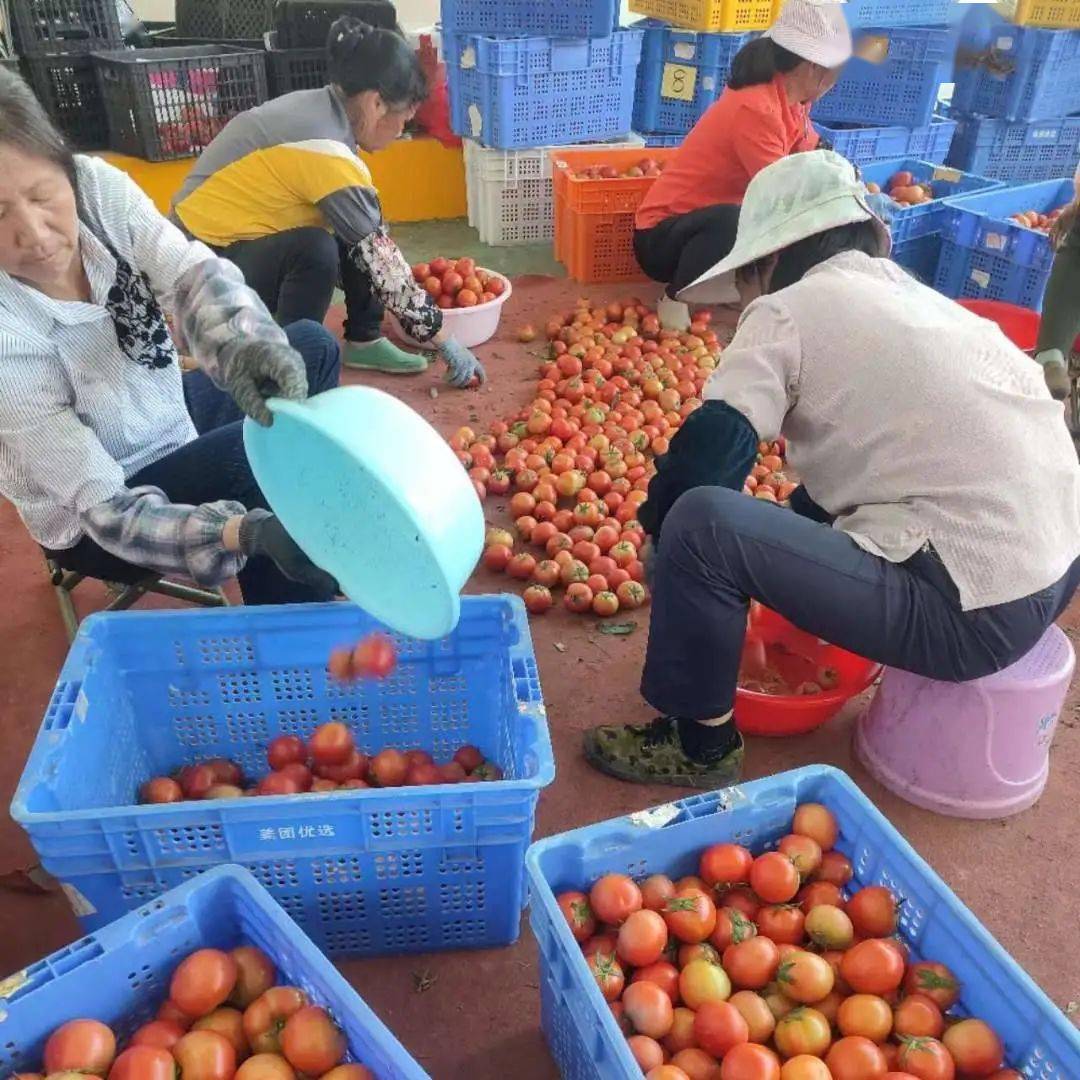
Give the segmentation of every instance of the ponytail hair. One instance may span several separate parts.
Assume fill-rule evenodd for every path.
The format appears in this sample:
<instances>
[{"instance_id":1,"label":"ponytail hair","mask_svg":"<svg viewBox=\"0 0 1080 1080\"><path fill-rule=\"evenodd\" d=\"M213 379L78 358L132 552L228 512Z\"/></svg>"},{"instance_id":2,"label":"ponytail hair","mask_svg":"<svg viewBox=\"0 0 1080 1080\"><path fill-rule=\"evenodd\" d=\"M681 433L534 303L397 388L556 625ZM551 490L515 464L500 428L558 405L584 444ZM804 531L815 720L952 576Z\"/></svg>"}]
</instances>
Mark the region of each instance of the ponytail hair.
<instances>
[{"instance_id":1,"label":"ponytail hair","mask_svg":"<svg viewBox=\"0 0 1080 1080\"><path fill-rule=\"evenodd\" d=\"M726 86L733 90L770 83L778 73L788 73L805 60L766 37L759 37L743 46L734 57Z\"/></svg>"},{"instance_id":2,"label":"ponytail hair","mask_svg":"<svg viewBox=\"0 0 1080 1080\"><path fill-rule=\"evenodd\" d=\"M396 31L374 27L352 16L344 15L335 20L330 29L327 45L328 77L349 97L371 90L377 91L387 106L401 108L418 106L426 100L429 90L427 80L416 54L402 35Z\"/></svg>"}]
</instances>

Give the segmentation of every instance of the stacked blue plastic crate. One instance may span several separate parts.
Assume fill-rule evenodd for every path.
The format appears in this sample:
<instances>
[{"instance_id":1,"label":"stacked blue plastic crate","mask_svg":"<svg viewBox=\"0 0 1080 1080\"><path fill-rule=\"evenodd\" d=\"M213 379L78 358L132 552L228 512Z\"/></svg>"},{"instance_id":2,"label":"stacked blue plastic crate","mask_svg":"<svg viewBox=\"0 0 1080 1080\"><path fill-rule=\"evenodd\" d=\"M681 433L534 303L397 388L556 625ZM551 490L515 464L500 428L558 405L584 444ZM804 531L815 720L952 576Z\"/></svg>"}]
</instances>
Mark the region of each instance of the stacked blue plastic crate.
<instances>
[{"instance_id":1,"label":"stacked blue plastic crate","mask_svg":"<svg viewBox=\"0 0 1080 1080\"><path fill-rule=\"evenodd\" d=\"M1071 200L1071 181L1080 159L1080 27L1052 29L1015 25L993 10L978 6L965 17L960 38L951 115L960 123L949 159L950 164L1016 185L1033 185L1014 194L952 207L947 221L935 285L949 296L1004 300L1039 309L1053 256L1046 237L1011 220L1011 215L1032 209L1045 214ZM1028 234L1022 243L1015 237L1018 232Z\"/></svg>"},{"instance_id":2,"label":"stacked blue plastic crate","mask_svg":"<svg viewBox=\"0 0 1080 1080\"><path fill-rule=\"evenodd\" d=\"M955 44L952 26L959 10L955 0L851 0L844 9L857 41L878 39L877 46L884 55L879 64L856 58L845 69L836 86L814 106L812 116L819 133L836 150L861 167L904 157L940 165L945 161L957 125L936 115L941 87L951 79ZM917 236L899 236L903 229L895 230L893 259L930 284L934 279L940 247L940 236L936 228ZM912 211L898 211L899 220ZM963 178L957 175L954 182L960 187Z\"/></svg>"}]
</instances>

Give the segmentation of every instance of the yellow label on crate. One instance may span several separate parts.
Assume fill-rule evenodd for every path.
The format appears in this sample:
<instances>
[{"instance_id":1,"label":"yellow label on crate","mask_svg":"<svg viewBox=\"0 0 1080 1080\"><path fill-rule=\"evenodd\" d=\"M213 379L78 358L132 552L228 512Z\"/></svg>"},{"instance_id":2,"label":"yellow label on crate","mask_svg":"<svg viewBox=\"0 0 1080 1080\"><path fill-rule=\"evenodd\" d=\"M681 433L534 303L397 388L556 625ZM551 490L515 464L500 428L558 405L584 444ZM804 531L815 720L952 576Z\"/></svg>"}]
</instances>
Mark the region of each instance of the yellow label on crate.
<instances>
[{"instance_id":1,"label":"yellow label on crate","mask_svg":"<svg viewBox=\"0 0 1080 1080\"><path fill-rule=\"evenodd\" d=\"M661 97L689 102L693 101L696 85L697 67L668 63L664 67L661 88Z\"/></svg>"}]
</instances>

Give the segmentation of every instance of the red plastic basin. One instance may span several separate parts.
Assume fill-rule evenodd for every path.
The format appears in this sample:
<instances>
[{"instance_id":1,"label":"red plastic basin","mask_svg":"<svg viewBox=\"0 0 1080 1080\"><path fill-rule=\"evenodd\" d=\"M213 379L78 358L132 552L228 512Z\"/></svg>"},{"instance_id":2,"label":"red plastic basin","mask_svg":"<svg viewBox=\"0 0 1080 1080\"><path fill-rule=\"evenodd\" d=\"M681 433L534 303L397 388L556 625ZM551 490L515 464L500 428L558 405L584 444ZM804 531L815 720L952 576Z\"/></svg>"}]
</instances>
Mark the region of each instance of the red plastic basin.
<instances>
[{"instance_id":1,"label":"red plastic basin","mask_svg":"<svg viewBox=\"0 0 1080 1080\"><path fill-rule=\"evenodd\" d=\"M834 689L811 695L778 695L738 689L736 694L735 717L739 730L746 735L776 737L803 734L814 730L836 715L848 700L866 690L880 674L882 665L832 645L822 643L815 637L799 629L775 612L763 608L753 625L766 646L781 644L791 652L820 666L833 667L838 673L839 683Z\"/></svg>"}]
</instances>

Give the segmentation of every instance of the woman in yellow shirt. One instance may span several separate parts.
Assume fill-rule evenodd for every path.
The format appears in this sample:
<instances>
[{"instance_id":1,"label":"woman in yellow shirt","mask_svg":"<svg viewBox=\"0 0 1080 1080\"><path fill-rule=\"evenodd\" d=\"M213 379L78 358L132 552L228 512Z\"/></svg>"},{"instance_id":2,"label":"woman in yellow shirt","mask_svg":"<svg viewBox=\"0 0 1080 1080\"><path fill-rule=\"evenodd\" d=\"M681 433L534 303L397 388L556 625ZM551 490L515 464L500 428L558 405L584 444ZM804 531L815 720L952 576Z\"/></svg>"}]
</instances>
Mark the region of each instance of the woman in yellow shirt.
<instances>
[{"instance_id":1,"label":"woman in yellow shirt","mask_svg":"<svg viewBox=\"0 0 1080 1080\"><path fill-rule=\"evenodd\" d=\"M344 364L352 367L398 373L424 371L427 358L398 349L380 332L384 308L389 308L412 339L433 343L448 366L448 380L457 387L485 377L478 360L444 331L441 310L414 280L408 263L389 235L369 171L356 151L377 152L397 138L427 95L427 83L414 52L400 35L343 15L332 25L327 46L329 86L287 94L234 117L204 151L173 202L173 215L186 231L238 265L249 283L282 325L307 318L322 323L339 280L346 296Z\"/></svg>"}]
</instances>

